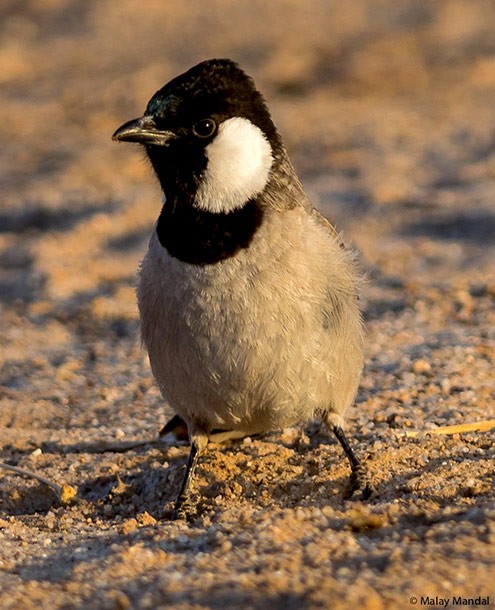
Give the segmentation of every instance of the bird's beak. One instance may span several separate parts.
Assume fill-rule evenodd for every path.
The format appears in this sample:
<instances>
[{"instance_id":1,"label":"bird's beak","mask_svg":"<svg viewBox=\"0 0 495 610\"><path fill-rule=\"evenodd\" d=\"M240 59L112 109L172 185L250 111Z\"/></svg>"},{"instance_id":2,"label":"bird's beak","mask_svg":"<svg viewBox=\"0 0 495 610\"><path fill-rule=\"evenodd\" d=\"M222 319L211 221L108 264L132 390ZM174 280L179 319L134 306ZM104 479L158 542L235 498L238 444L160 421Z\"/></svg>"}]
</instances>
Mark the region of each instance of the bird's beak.
<instances>
[{"instance_id":1,"label":"bird's beak","mask_svg":"<svg viewBox=\"0 0 495 610\"><path fill-rule=\"evenodd\" d=\"M173 132L158 129L152 117L144 116L127 122L117 129L111 138L116 141L136 142L147 145L153 145L164 146L177 137Z\"/></svg>"}]
</instances>

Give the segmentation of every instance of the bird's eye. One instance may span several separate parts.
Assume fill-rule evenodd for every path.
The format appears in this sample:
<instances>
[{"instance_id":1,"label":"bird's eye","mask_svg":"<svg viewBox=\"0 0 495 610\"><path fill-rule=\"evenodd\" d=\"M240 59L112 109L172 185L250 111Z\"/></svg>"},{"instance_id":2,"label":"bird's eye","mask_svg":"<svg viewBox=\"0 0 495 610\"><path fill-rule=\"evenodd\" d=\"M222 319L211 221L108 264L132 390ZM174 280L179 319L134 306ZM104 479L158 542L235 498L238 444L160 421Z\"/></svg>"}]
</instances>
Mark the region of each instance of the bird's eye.
<instances>
[{"instance_id":1,"label":"bird's eye","mask_svg":"<svg viewBox=\"0 0 495 610\"><path fill-rule=\"evenodd\" d=\"M197 136L201 138L205 138L209 137L215 133L217 126L215 121L210 118L206 118L208 119L203 119L197 122L193 127L193 133Z\"/></svg>"}]
</instances>

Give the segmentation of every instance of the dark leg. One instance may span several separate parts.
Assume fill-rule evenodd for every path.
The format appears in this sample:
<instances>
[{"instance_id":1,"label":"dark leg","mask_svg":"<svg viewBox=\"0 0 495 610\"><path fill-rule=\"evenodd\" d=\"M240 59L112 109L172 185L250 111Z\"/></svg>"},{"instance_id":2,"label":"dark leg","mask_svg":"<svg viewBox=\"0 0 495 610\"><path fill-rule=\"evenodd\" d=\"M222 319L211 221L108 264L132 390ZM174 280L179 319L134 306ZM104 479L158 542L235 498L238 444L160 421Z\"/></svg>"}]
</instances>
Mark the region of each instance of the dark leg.
<instances>
[{"instance_id":1,"label":"dark leg","mask_svg":"<svg viewBox=\"0 0 495 610\"><path fill-rule=\"evenodd\" d=\"M336 425L332 426L332 430L340 443L350 463L351 471L350 485L346 497L351 498L355 491L361 490L362 498L367 499L371 496L373 489L370 482L365 468L356 456L342 427Z\"/></svg>"},{"instance_id":2,"label":"dark leg","mask_svg":"<svg viewBox=\"0 0 495 610\"><path fill-rule=\"evenodd\" d=\"M176 520L181 516L183 503L187 498L193 475L198 461L199 453L197 444L193 441L192 443L184 477L179 494L178 495L174 507L172 515L172 520Z\"/></svg>"}]
</instances>

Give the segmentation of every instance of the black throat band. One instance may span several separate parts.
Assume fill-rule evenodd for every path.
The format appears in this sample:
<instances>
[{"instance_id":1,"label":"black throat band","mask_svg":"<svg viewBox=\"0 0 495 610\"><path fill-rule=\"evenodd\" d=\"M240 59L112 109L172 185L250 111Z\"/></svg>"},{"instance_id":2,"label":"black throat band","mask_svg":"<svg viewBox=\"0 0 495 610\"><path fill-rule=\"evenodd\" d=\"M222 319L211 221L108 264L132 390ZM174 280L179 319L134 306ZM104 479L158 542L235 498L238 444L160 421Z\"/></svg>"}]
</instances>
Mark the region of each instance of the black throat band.
<instances>
[{"instance_id":1,"label":"black throat band","mask_svg":"<svg viewBox=\"0 0 495 610\"><path fill-rule=\"evenodd\" d=\"M228 213L213 213L196 208L190 205L176 206L165 203L161 211L157 225L157 235L160 242L170 255L184 262L199 265L212 264L233 256L240 250L248 247L262 221L263 210L256 199L248 201L242 208Z\"/></svg>"}]
</instances>

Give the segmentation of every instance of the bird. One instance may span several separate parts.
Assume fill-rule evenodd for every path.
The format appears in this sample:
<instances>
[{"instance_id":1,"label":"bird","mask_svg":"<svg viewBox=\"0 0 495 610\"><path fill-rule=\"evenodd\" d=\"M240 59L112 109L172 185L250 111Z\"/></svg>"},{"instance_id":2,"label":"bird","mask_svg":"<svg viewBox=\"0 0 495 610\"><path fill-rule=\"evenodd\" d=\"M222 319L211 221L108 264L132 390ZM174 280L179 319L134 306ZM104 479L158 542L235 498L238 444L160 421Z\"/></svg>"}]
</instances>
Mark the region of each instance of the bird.
<instances>
[{"instance_id":1,"label":"bird","mask_svg":"<svg viewBox=\"0 0 495 610\"><path fill-rule=\"evenodd\" d=\"M355 399L363 367L364 333L358 298L362 280L354 251L345 246L342 235L313 206L304 191L265 101L251 77L232 59L210 59L201 62L169 81L150 98L143 116L125 123L112 134L115 141L142 144L163 192L162 206L140 268L137 295L142 341L147 350L152 371L162 395L175 414L161 432L187 433L191 450L171 518L184 516L196 464L209 443L263 434L320 418L338 440L351 466L349 496L359 490L365 500L373 491L367 471L352 447L344 430L344 415Z\"/></svg>"}]
</instances>

